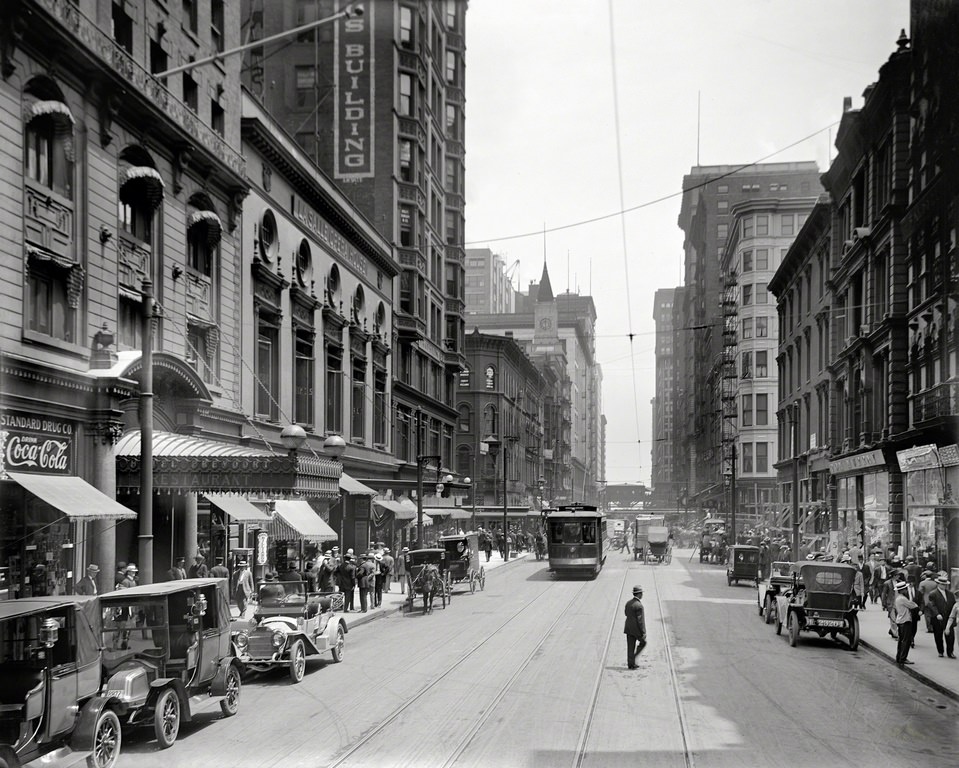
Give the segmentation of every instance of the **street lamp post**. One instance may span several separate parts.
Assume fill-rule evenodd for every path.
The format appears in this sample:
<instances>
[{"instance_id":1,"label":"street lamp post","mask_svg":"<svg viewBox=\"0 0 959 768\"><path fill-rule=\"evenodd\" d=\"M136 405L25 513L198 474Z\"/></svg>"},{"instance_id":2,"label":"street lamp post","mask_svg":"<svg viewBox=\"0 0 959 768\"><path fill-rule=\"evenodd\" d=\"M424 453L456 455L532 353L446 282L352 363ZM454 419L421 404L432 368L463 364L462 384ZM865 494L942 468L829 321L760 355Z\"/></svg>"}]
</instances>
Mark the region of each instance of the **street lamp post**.
<instances>
[{"instance_id":1,"label":"street lamp post","mask_svg":"<svg viewBox=\"0 0 959 768\"><path fill-rule=\"evenodd\" d=\"M792 473L793 477L792 488L792 541L793 559L798 562L800 550L799 497L799 407L797 402L789 406L790 422L793 431L792 440Z\"/></svg>"}]
</instances>

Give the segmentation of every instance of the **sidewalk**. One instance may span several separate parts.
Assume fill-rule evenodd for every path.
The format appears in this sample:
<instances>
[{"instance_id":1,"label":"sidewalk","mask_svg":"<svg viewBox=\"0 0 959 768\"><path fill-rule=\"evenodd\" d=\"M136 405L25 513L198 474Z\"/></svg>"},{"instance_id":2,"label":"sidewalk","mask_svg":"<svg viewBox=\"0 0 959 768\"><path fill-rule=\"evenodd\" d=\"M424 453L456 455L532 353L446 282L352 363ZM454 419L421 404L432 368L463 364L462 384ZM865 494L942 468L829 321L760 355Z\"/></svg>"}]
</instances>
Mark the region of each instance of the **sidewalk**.
<instances>
[{"instance_id":1,"label":"sidewalk","mask_svg":"<svg viewBox=\"0 0 959 768\"><path fill-rule=\"evenodd\" d=\"M959 700L959 659L939 658L932 633L926 633L924 619L920 618L916 639L916 647L911 649L908 658L913 664L902 667L903 671L954 700ZM878 602L874 605L870 603L865 611L859 611L860 633L860 641L862 646L893 664L895 660L897 641L888 635L890 621ZM959 657L959 648L955 653Z\"/></svg>"}]
</instances>

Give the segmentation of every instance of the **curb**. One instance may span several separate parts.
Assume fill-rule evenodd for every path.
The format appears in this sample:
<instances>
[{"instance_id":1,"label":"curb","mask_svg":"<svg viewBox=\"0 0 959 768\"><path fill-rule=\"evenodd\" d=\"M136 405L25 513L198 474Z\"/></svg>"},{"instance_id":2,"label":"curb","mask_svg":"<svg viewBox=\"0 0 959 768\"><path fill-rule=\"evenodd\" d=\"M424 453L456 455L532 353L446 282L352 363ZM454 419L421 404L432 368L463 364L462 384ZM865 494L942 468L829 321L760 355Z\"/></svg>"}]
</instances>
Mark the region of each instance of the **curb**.
<instances>
[{"instance_id":1,"label":"curb","mask_svg":"<svg viewBox=\"0 0 959 768\"><path fill-rule=\"evenodd\" d=\"M909 667L903 666L902 671L927 686L935 690L941 694L955 701L959 702L959 693L949 688L921 673L916 671L910 666ZM895 659L879 649L867 641L860 639L860 645L874 655L886 660L891 664L895 665Z\"/></svg>"}]
</instances>

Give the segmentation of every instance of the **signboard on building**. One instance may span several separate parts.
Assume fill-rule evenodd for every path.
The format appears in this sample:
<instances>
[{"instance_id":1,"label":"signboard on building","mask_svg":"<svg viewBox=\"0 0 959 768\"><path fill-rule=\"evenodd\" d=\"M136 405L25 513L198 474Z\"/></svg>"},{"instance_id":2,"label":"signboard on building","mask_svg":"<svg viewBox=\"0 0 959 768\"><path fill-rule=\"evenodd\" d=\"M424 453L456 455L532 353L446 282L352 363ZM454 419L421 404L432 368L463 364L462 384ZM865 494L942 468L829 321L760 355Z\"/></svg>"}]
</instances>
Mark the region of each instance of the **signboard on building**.
<instances>
[{"instance_id":1,"label":"signboard on building","mask_svg":"<svg viewBox=\"0 0 959 768\"><path fill-rule=\"evenodd\" d=\"M334 112L334 177L338 179L355 180L374 177L374 83L373 77L374 55L374 12L361 16L353 16L336 25L334 76L336 98Z\"/></svg>"},{"instance_id":2,"label":"signboard on building","mask_svg":"<svg viewBox=\"0 0 959 768\"><path fill-rule=\"evenodd\" d=\"M61 475L75 475L74 422L16 412L0 412L0 476L7 471Z\"/></svg>"},{"instance_id":3,"label":"signboard on building","mask_svg":"<svg viewBox=\"0 0 959 768\"><path fill-rule=\"evenodd\" d=\"M884 467L885 461L882 450L875 450L838 459L830 463L830 470L831 474L835 475L853 472L865 469Z\"/></svg>"},{"instance_id":4,"label":"signboard on building","mask_svg":"<svg viewBox=\"0 0 959 768\"><path fill-rule=\"evenodd\" d=\"M900 451L897 451L897 458L901 472L916 471L922 469L936 468L940 467L939 454L935 445L931 445L918 446Z\"/></svg>"}]
</instances>

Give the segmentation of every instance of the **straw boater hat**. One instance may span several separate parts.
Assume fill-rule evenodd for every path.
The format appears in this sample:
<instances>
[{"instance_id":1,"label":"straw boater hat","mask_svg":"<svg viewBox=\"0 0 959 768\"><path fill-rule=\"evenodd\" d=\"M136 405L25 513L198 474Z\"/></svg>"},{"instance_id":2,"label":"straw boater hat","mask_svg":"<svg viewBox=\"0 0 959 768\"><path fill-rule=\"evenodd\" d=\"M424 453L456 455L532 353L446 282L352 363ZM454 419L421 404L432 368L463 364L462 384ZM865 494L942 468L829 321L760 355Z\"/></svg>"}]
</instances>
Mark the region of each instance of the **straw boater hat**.
<instances>
[{"instance_id":1,"label":"straw boater hat","mask_svg":"<svg viewBox=\"0 0 959 768\"><path fill-rule=\"evenodd\" d=\"M100 571L99 567L95 564L89 564L86 569L88 573L97 573Z\"/></svg>"},{"instance_id":2,"label":"straw boater hat","mask_svg":"<svg viewBox=\"0 0 959 768\"><path fill-rule=\"evenodd\" d=\"M937 576L936 580L936 584L949 585L950 582L947 576L944 572L940 572Z\"/></svg>"},{"instance_id":3,"label":"straw boater hat","mask_svg":"<svg viewBox=\"0 0 959 768\"><path fill-rule=\"evenodd\" d=\"M125 571L126 572L138 572L138 568L137 567L134 563L131 563L126 566Z\"/></svg>"},{"instance_id":4,"label":"straw boater hat","mask_svg":"<svg viewBox=\"0 0 959 768\"><path fill-rule=\"evenodd\" d=\"M643 588L641 585L638 585L634 586L632 591L634 595L639 594L643 594Z\"/></svg>"},{"instance_id":5,"label":"straw boater hat","mask_svg":"<svg viewBox=\"0 0 959 768\"><path fill-rule=\"evenodd\" d=\"M908 586L907 582L903 581L899 581L901 582L897 582L895 586L896 590L905 590L909 587Z\"/></svg>"}]
</instances>

